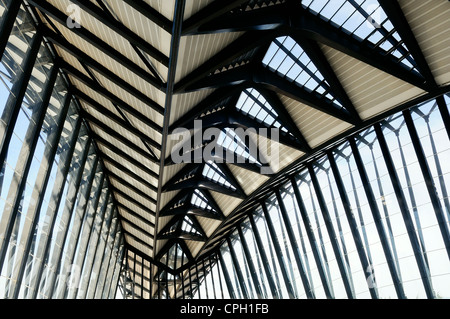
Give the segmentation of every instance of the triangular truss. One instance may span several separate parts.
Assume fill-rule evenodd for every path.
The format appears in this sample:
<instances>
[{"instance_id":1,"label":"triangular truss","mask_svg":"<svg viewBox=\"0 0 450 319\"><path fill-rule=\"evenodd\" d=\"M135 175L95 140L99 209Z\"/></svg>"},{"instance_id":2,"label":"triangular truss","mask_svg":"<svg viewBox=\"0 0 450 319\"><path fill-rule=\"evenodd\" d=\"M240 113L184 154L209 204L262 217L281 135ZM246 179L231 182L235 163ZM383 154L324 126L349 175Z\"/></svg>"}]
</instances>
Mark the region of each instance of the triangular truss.
<instances>
[{"instance_id":1,"label":"triangular truss","mask_svg":"<svg viewBox=\"0 0 450 319\"><path fill-rule=\"evenodd\" d=\"M171 179L167 182L163 188L163 191L169 191L187 189L192 189L209 190L240 198L245 197L245 193L225 163L216 163L212 161L208 161L200 164L189 164L187 165Z\"/></svg>"},{"instance_id":2,"label":"triangular truss","mask_svg":"<svg viewBox=\"0 0 450 319\"><path fill-rule=\"evenodd\" d=\"M187 215L179 215L171 220L160 232L158 235L160 239L172 239L177 238L186 240L199 241L207 241L207 236L200 224L194 215Z\"/></svg>"}]
</instances>

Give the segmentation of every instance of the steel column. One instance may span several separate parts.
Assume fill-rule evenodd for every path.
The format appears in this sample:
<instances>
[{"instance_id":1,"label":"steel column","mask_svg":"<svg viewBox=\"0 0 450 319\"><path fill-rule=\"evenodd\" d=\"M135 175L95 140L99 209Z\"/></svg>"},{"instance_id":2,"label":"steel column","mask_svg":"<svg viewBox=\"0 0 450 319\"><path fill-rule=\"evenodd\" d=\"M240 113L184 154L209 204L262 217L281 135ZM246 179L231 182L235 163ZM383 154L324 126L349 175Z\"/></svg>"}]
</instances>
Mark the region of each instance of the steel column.
<instances>
[{"instance_id":1,"label":"steel column","mask_svg":"<svg viewBox=\"0 0 450 319\"><path fill-rule=\"evenodd\" d=\"M228 272L225 265L221 251L219 249L218 254L218 255L224 277L229 293L231 299L236 299L236 294L232 285L231 282Z\"/></svg>"},{"instance_id":2,"label":"steel column","mask_svg":"<svg viewBox=\"0 0 450 319\"><path fill-rule=\"evenodd\" d=\"M334 157L332 152L328 152L327 155L334 177L339 193L347 218L355 243L359 257L363 270L367 272L371 267L370 263L365 252L364 247L363 241L359 232L357 222L353 213L352 207L349 199L346 192L344 183L341 176ZM373 299L378 299L378 292L376 288L372 283L372 285L367 282L370 294Z\"/></svg>"},{"instance_id":3,"label":"steel column","mask_svg":"<svg viewBox=\"0 0 450 319\"><path fill-rule=\"evenodd\" d=\"M269 229L270 236L272 240L279 264L282 274L287 290L290 299L295 299L296 297L292 285L288 276L287 269L283 254L278 239L276 232L273 225L272 220L265 204L265 202L261 202L261 204L268 229Z\"/></svg>"},{"instance_id":4,"label":"steel column","mask_svg":"<svg viewBox=\"0 0 450 319\"><path fill-rule=\"evenodd\" d=\"M374 126L378 141L384 158L390 177L398 202L405 224L411 244L422 279L423 284L428 298L434 298L434 292L432 287L429 269L425 262L415 230L414 224L410 214L406 199L392 158L380 124L375 124Z\"/></svg>"},{"instance_id":5,"label":"steel column","mask_svg":"<svg viewBox=\"0 0 450 319\"><path fill-rule=\"evenodd\" d=\"M316 239L313 231L311 222L308 215L295 179L295 177L291 177L290 179L294 192L299 208L301 215L313 254L318 270L325 293L326 297L330 299L334 298L333 294L327 279L324 268L322 259L319 252L319 246Z\"/></svg>"},{"instance_id":6,"label":"steel column","mask_svg":"<svg viewBox=\"0 0 450 319\"><path fill-rule=\"evenodd\" d=\"M406 299L402 283L397 269L394 262L394 258L388 242L386 232L382 222L382 218L377 206L376 200L366 171L358 148L354 139L355 138L350 138L349 140L352 151L358 170L366 195L374 220L377 230L384 252L387 263L390 270L393 283L399 299Z\"/></svg>"},{"instance_id":7,"label":"steel column","mask_svg":"<svg viewBox=\"0 0 450 319\"><path fill-rule=\"evenodd\" d=\"M244 254L249 268L258 299L262 299L263 297L259 281L256 274L256 270L254 266L253 262L247 243L244 235L240 226L237 227L237 228L240 241L242 245Z\"/></svg>"},{"instance_id":8,"label":"steel column","mask_svg":"<svg viewBox=\"0 0 450 319\"><path fill-rule=\"evenodd\" d=\"M280 191L277 189L275 192L281 213L289 240L293 251L294 257L296 261L299 273L305 290L306 296L310 299L314 299L315 297L314 291L310 284L310 283L306 274L305 268L300 256L301 255L296 238L295 237L291 223L283 200Z\"/></svg>"},{"instance_id":9,"label":"steel column","mask_svg":"<svg viewBox=\"0 0 450 319\"><path fill-rule=\"evenodd\" d=\"M263 261L263 265L272 295L273 299L280 299L281 297L278 293L273 277L268 261L269 260L267 256L258 230L252 214L249 214L249 219L251 227L258 250Z\"/></svg>"},{"instance_id":10,"label":"steel column","mask_svg":"<svg viewBox=\"0 0 450 319\"><path fill-rule=\"evenodd\" d=\"M59 142L65 123L72 97L69 92L66 96L59 115L56 129L50 131L43 157L45 159L41 164L36 182L31 197L36 200L33 205L31 203L26 217L31 217L32 222L29 228L25 227L22 232L23 236L20 243L23 244L24 251L19 260L20 266L13 277L17 279L12 292L14 299L17 299L19 294L21 284L31 247L33 238L33 231L37 226L41 212L40 210L42 205L44 194L50 177L51 169L58 147ZM20 263L21 258L23 258L22 262ZM40 130L36 133L39 134Z\"/></svg>"},{"instance_id":11,"label":"steel column","mask_svg":"<svg viewBox=\"0 0 450 319\"><path fill-rule=\"evenodd\" d=\"M0 242L0 270L2 269L5 259L9 244L9 240L13 231L14 225L25 188L28 175L33 159L34 152L40 135L40 131L46 115L46 113L57 77L58 73L58 66L53 66L42 95L42 102L34 106L31 120L27 130L16 166L13 178L8 192L7 203L2 216L0 226L0 233L4 234L3 238ZM4 145L5 148L10 145Z\"/></svg>"}]
</instances>

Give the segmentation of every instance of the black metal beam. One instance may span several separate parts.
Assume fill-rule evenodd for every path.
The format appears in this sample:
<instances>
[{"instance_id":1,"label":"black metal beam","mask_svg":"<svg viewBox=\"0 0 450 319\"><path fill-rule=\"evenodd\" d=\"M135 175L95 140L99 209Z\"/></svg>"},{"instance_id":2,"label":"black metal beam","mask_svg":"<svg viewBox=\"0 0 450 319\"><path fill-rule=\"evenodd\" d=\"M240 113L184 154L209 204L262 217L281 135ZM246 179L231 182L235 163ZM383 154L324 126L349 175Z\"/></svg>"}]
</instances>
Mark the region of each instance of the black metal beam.
<instances>
[{"instance_id":1,"label":"black metal beam","mask_svg":"<svg viewBox=\"0 0 450 319\"><path fill-rule=\"evenodd\" d=\"M159 12L148 4L142 0L124 0L127 4L156 24L169 33L172 33L173 23Z\"/></svg>"},{"instance_id":2,"label":"black metal beam","mask_svg":"<svg viewBox=\"0 0 450 319\"><path fill-rule=\"evenodd\" d=\"M116 196L118 195L139 208L145 212L149 214L154 217L155 215L155 213L149 208L136 199L131 196L127 194L123 191L111 185L109 187L112 189Z\"/></svg>"},{"instance_id":3,"label":"black metal beam","mask_svg":"<svg viewBox=\"0 0 450 319\"><path fill-rule=\"evenodd\" d=\"M431 87L436 87L438 86L432 73L429 65L411 28L397 0L379 0L380 5L392 24L414 59L420 72L426 80L428 85Z\"/></svg>"},{"instance_id":4,"label":"black metal beam","mask_svg":"<svg viewBox=\"0 0 450 319\"><path fill-rule=\"evenodd\" d=\"M91 2L84 0L70 0L74 3L79 6L85 11L115 32L143 51L160 63L167 67L170 59L161 52L124 25L115 19L113 19L111 15L107 14L100 8Z\"/></svg>"},{"instance_id":5,"label":"black metal beam","mask_svg":"<svg viewBox=\"0 0 450 319\"><path fill-rule=\"evenodd\" d=\"M124 179L117 175L109 171L108 170L107 174L110 179L113 179L118 183L127 188L128 188L141 197L155 204L156 204L156 200L138 188L132 183L129 181L124 180Z\"/></svg>"},{"instance_id":6,"label":"black metal beam","mask_svg":"<svg viewBox=\"0 0 450 319\"><path fill-rule=\"evenodd\" d=\"M410 110L405 110L403 114L410 136L418 161L431 201L441 233L447 252L450 259L450 236L444 211L439 198L430 168L427 161L418 133L413 121Z\"/></svg>"},{"instance_id":7,"label":"black metal beam","mask_svg":"<svg viewBox=\"0 0 450 319\"><path fill-rule=\"evenodd\" d=\"M346 191L345 186L340 173L334 157L332 152L327 152L327 157L329 161L330 165L343 206L357 250L359 257L360 261L364 271L367 272L372 269L364 248L364 243L358 228L357 222L353 213L352 207ZM375 276L372 283L368 279L367 282L370 294L373 299L378 299L378 292L375 285Z\"/></svg>"},{"instance_id":8,"label":"black metal beam","mask_svg":"<svg viewBox=\"0 0 450 319\"><path fill-rule=\"evenodd\" d=\"M146 219L134 211L129 207L124 204L123 204L118 201L116 201L116 205L118 209L122 209L123 210L127 213L131 215L133 217L139 220L139 222L141 222L149 226L150 227L154 228L155 225L150 221L147 219ZM120 214L120 210L119 212L119 217L124 220L138 227L136 224L126 217Z\"/></svg>"},{"instance_id":9,"label":"black metal beam","mask_svg":"<svg viewBox=\"0 0 450 319\"><path fill-rule=\"evenodd\" d=\"M162 190L162 183L165 171L165 158L168 142L168 132L170 123L171 111L173 102L173 98L175 90L175 82L181 38L182 28L185 10L185 0L175 0L173 24L172 25L172 37L170 45L169 63L168 68L166 92L164 107L164 114L162 134L163 137L161 145L160 167L158 185L156 212L156 229L158 229L159 215ZM154 256L156 256L156 249L154 252Z\"/></svg>"},{"instance_id":10,"label":"black metal beam","mask_svg":"<svg viewBox=\"0 0 450 319\"><path fill-rule=\"evenodd\" d=\"M121 223L125 223L127 224L136 231L140 232L144 235L152 239L152 240L154 239L154 235L151 233L150 233L141 227L123 217L124 216L120 216L121 222ZM131 232L124 230L124 232L128 234ZM123 225L122 226L123 228Z\"/></svg>"},{"instance_id":11,"label":"black metal beam","mask_svg":"<svg viewBox=\"0 0 450 319\"><path fill-rule=\"evenodd\" d=\"M22 71L18 77L12 88L4 109L2 116L2 121L6 124L0 137L0 163L4 163L6 159L9 146L20 111L22 103L24 99L39 50L40 50L42 39L42 34L38 32L38 33L34 35L31 45L28 50L22 65Z\"/></svg>"},{"instance_id":12,"label":"black metal beam","mask_svg":"<svg viewBox=\"0 0 450 319\"><path fill-rule=\"evenodd\" d=\"M62 70L73 76L80 81L108 100L117 105L125 111L131 114L136 117L144 123L159 132L162 132L162 127L130 105L100 85L95 81L90 78L66 62L59 58L55 60L60 66Z\"/></svg>"},{"instance_id":13,"label":"black metal beam","mask_svg":"<svg viewBox=\"0 0 450 319\"><path fill-rule=\"evenodd\" d=\"M370 208L372 213L375 224L384 252L385 256L396 292L399 299L407 299L403 288L403 284L400 278L398 270L395 265L394 259L387 237L386 231L382 222L382 217L377 205L377 202L370 183L361 155L354 139L350 137L349 141L355 161L368 202Z\"/></svg>"},{"instance_id":14,"label":"black metal beam","mask_svg":"<svg viewBox=\"0 0 450 319\"><path fill-rule=\"evenodd\" d=\"M275 111L278 115L278 119L282 124L290 133L294 135L299 142L303 151L306 153L311 153L312 149L298 127L295 123L287 110L277 94L273 90L268 90L261 85L257 84L254 87L266 100Z\"/></svg>"},{"instance_id":15,"label":"black metal beam","mask_svg":"<svg viewBox=\"0 0 450 319\"><path fill-rule=\"evenodd\" d=\"M175 87L175 93L182 93L186 92L186 89L194 83L212 74L217 69L223 66L227 65L235 59L252 50L260 46L265 44L279 34L278 30L273 31L269 31L249 32L241 36L197 68L178 82Z\"/></svg>"},{"instance_id":16,"label":"black metal beam","mask_svg":"<svg viewBox=\"0 0 450 319\"><path fill-rule=\"evenodd\" d=\"M237 275L242 294L244 299L249 299L249 296L245 282L242 272L242 269L237 258L237 256L232 243L229 236L226 239L230 253L232 262Z\"/></svg>"},{"instance_id":17,"label":"black metal beam","mask_svg":"<svg viewBox=\"0 0 450 319\"><path fill-rule=\"evenodd\" d=\"M83 109L81 109L80 114L84 119L94 124L108 134L116 137L123 142L123 141L128 139L115 130L112 129L112 127ZM152 139L147 135L143 133L139 130L129 125L124 121L118 117L113 114L108 114L110 113L105 112L105 116L110 116L108 115L115 116L110 120L129 130L129 133L134 135L143 140L149 143L154 148L158 149L160 146L157 142ZM148 157L156 160L154 157L149 154ZM121 124L128 125L125 127Z\"/></svg>"},{"instance_id":18,"label":"black metal beam","mask_svg":"<svg viewBox=\"0 0 450 319\"><path fill-rule=\"evenodd\" d=\"M248 245L244 235L240 226L237 227L240 242L241 242L245 258L246 261L249 269L256 292L256 298L259 299L263 299L263 294L261 289L261 285L258 279L256 271Z\"/></svg>"},{"instance_id":19,"label":"black metal beam","mask_svg":"<svg viewBox=\"0 0 450 319\"><path fill-rule=\"evenodd\" d=\"M294 290L291 282L288 275L286 262L278 238L277 232L276 232L270 215L267 208L266 203L262 200L261 205L264 215L264 216L274 248L282 274L284 280L288 295L290 299L294 299L299 296L295 296Z\"/></svg>"},{"instance_id":20,"label":"black metal beam","mask_svg":"<svg viewBox=\"0 0 450 319\"><path fill-rule=\"evenodd\" d=\"M247 2L249 0L232 0L225 3L219 1L215 1L205 7L196 13L191 17L184 22L182 36L199 34L203 28L203 26L207 24L211 21L215 21L227 13Z\"/></svg>"},{"instance_id":21,"label":"black metal beam","mask_svg":"<svg viewBox=\"0 0 450 319\"><path fill-rule=\"evenodd\" d=\"M215 106L220 106L225 105L224 102L230 100L230 97L238 95L246 87L242 86L234 86L232 87L220 88L216 90L209 95L188 111L171 125L170 124L169 132L172 134L175 129L180 128L184 128L192 122L202 114L205 110L210 109Z\"/></svg>"},{"instance_id":22,"label":"black metal beam","mask_svg":"<svg viewBox=\"0 0 450 319\"><path fill-rule=\"evenodd\" d=\"M129 130L134 134L138 136L142 140L148 143L159 150L160 144L149 137L148 135L132 125L128 120L117 115L113 112L109 110L88 95L77 88L73 88L73 94L85 102L103 115L107 117L119 125ZM156 130L160 127L156 126L152 128Z\"/></svg>"},{"instance_id":23,"label":"black metal beam","mask_svg":"<svg viewBox=\"0 0 450 319\"><path fill-rule=\"evenodd\" d=\"M406 198L403 191L389 148L380 124L375 124L374 126L376 134L392 184L407 231L417 264L425 290L427 297L431 299L435 297L431 281L430 272L422 254L419 241L415 229L414 224L409 211Z\"/></svg>"},{"instance_id":24,"label":"black metal beam","mask_svg":"<svg viewBox=\"0 0 450 319\"><path fill-rule=\"evenodd\" d=\"M58 67L53 65L42 93L42 100L34 105L29 125L26 130L24 141L19 154L20 160L18 160L10 186L6 200L9 204L5 206L1 219L1 230L4 236L0 244L0 270L3 268L9 244L14 227L17 215L19 214L19 208L23 199L23 195L33 159L34 152L40 137L40 132L46 116L47 109L51 99L54 85L58 75Z\"/></svg>"},{"instance_id":25,"label":"black metal beam","mask_svg":"<svg viewBox=\"0 0 450 319\"><path fill-rule=\"evenodd\" d=\"M305 37L327 45L352 57L368 64L380 70L426 91L432 88L426 82L424 78L412 72L396 62L396 58L390 55L386 55L384 51L380 48L376 48L366 42L362 42L348 34L343 30L336 27L309 12L298 4L298 10L295 10L292 21L292 32L299 32Z\"/></svg>"},{"instance_id":26,"label":"black metal beam","mask_svg":"<svg viewBox=\"0 0 450 319\"><path fill-rule=\"evenodd\" d=\"M448 137L450 140L450 116L449 111L444 95L443 95L436 98L436 102L438 106L440 113L442 117L443 123L447 132Z\"/></svg>"},{"instance_id":27,"label":"black metal beam","mask_svg":"<svg viewBox=\"0 0 450 319\"><path fill-rule=\"evenodd\" d=\"M98 145L102 144L101 145L117 155L123 158L127 161L138 167L138 168L142 170L146 173L155 178L157 178L157 177L156 173L140 161L137 160L128 153L124 151L120 148L114 145L98 135L93 133L92 136ZM145 157L148 158L150 157Z\"/></svg>"},{"instance_id":28,"label":"black metal beam","mask_svg":"<svg viewBox=\"0 0 450 319\"><path fill-rule=\"evenodd\" d=\"M266 87L266 88L289 97L313 108L351 124L358 124L358 122L346 109L341 109L336 105L321 99L319 95L313 92L309 92L304 89L271 71L261 65L255 71L253 81Z\"/></svg>"},{"instance_id":29,"label":"black metal beam","mask_svg":"<svg viewBox=\"0 0 450 319\"><path fill-rule=\"evenodd\" d=\"M116 146L102 137L97 134L92 132L92 136L97 144L101 144L108 149L113 152L136 165L139 163L142 169L145 170L146 166L141 162L139 162L131 155L125 151L120 148L120 146ZM130 147L132 151L146 158L154 163L153 158L148 152L139 147L135 146L134 147ZM115 134L110 137L115 138ZM146 172L151 175L153 173ZM130 144L124 144L128 146ZM148 166L146 170L149 170ZM123 141L128 141L124 139Z\"/></svg>"},{"instance_id":30,"label":"black metal beam","mask_svg":"<svg viewBox=\"0 0 450 319\"><path fill-rule=\"evenodd\" d=\"M155 186L148 181L148 180L141 176L137 174L123 165L119 163L104 153L100 152L102 159L110 164L117 169L128 175L134 179L138 181L147 187L154 191L155 187Z\"/></svg>"},{"instance_id":31,"label":"black metal beam","mask_svg":"<svg viewBox=\"0 0 450 319\"><path fill-rule=\"evenodd\" d=\"M314 290L310 283L306 273L305 267L301 259L301 252L298 246L297 240L295 237L291 222L288 215L285 204L282 198L280 191L276 189L275 194L277 199L278 205L286 230L294 256L300 276L302 283L304 287L305 293L308 299L314 299L315 295Z\"/></svg>"},{"instance_id":32,"label":"black metal beam","mask_svg":"<svg viewBox=\"0 0 450 319\"><path fill-rule=\"evenodd\" d=\"M151 84L156 88L160 90L164 89L162 82L151 74L140 67L100 38L82 26L80 24L80 28L71 28L70 30L93 46L125 67ZM63 26L67 27L67 22L70 18L46 1L38 0L30 0L29 2L40 10L54 19ZM70 43L64 39L61 35L57 34L44 25L40 25L43 31L45 31L45 36L60 45L64 45L64 48L72 54L79 53L77 50L71 50L70 46L65 45Z\"/></svg>"},{"instance_id":33,"label":"black metal beam","mask_svg":"<svg viewBox=\"0 0 450 319\"><path fill-rule=\"evenodd\" d=\"M11 1L10 5L6 8L6 12L2 18L2 22L0 26L0 57L2 57L12 31L18 14L22 3L21 1Z\"/></svg>"},{"instance_id":34,"label":"black metal beam","mask_svg":"<svg viewBox=\"0 0 450 319\"><path fill-rule=\"evenodd\" d=\"M293 34L292 38L300 45L328 83L333 93L347 110L353 117L355 121L361 123L362 121L352 102L348 96L346 91L343 86L341 81L338 78L326 57L317 42L307 39L306 39L301 36Z\"/></svg>"},{"instance_id":35,"label":"black metal beam","mask_svg":"<svg viewBox=\"0 0 450 319\"><path fill-rule=\"evenodd\" d=\"M136 86L128 82L99 62L65 39L60 35L54 32L50 29L46 27L42 27L45 37L54 44L60 47L64 50L68 52L84 64L90 67L131 95L138 99L153 110L161 115L164 114L164 108L145 94L136 88ZM136 67L126 65L126 68L132 71L154 86L156 85L147 79L153 76L144 71L137 73L140 69L136 72ZM61 64L62 69L67 64ZM122 63L121 61L117 61L118 63Z\"/></svg>"}]
</instances>

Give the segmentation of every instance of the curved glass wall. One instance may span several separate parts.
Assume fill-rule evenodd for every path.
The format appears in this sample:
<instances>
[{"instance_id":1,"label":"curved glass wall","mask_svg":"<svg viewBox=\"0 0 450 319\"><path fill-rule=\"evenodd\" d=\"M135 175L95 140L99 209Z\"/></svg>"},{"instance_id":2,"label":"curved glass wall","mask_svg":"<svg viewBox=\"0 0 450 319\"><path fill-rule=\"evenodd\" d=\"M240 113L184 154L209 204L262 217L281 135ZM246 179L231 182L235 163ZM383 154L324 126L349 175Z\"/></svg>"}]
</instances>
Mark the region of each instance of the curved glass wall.
<instances>
[{"instance_id":1,"label":"curved glass wall","mask_svg":"<svg viewBox=\"0 0 450 319\"><path fill-rule=\"evenodd\" d=\"M115 296L124 246L116 209L105 178L105 170L98 158L87 128L78 115L79 106L67 88L66 82L41 34L34 28L34 22L21 2L1 0L0 5L0 32L7 32L8 27L3 25L9 15L16 18L8 37L1 37L8 41L0 44L0 115L0 161L1 165L0 184L0 298L111 298Z\"/></svg>"},{"instance_id":2,"label":"curved glass wall","mask_svg":"<svg viewBox=\"0 0 450 319\"><path fill-rule=\"evenodd\" d=\"M448 114L449 96L441 96L436 99L394 115L351 137L313 162L306 164L303 170L289 177L289 181L276 190L233 231L213 255L215 260L210 271L200 278L200 285L194 288L194 298L306 298L450 298L450 248L449 243L450 209L448 191L450 184L450 159L449 123L443 122L442 111Z\"/></svg>"}]
</instances>

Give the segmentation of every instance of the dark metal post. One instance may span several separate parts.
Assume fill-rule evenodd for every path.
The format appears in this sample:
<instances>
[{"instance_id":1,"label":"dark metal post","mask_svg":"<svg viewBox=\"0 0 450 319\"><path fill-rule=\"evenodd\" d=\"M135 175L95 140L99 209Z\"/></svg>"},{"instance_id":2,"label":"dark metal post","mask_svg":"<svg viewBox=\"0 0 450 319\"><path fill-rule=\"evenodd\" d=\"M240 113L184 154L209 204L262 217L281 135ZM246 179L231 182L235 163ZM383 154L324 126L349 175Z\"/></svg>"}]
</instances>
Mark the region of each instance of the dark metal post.
<instances>
[{"instance_id":1,"label":"dark metal post","mask_svg":"<svg viewBox=\"0 0 450 319\"><path fill-rule=\"evenodd\" d=\"M347 218L355 243L362 267L367 272L371 267L371 266L364 249L363 241L359 232L356 220L348 197L346 192L345 187L333 155L330 151L327 154L334 177L342 202ZM369 287L369 291L373 299L378 299L378 293L375 285L371 284L367 281Z\"/></svg>"},{"instance_id":2,"label":"dark metal post","mask_svg":"<svg viewBox=\"0 0 450 319\"><path fill-rule=\"evenodd\" d=\"M376 200L366 171L359 151L356 144L354 138L350 138L349 140L353 155L361 178L362 184L364 188L377 230L385 255L386 260L391 273L392 280L397 293L398 299L406 299L406 296L404 292L402 283L399 276L398 271L394 263L394 259L388 243L386 232L382 223L382 218L377 206Z\"/></svg>"},{"instance_id":3,"label":"dark metal post","mask_svg":"<svg viewBox=\"0 0 450 319\"><path fill-rule=\"evenodd\" d=\"M450 258L450 236L447 224L442 206L438 196L431 172L422 147L420 141L418 134L413 122L410 110L405 110L403 114L411 139L422 173L432 204L439 226L449 258Z\"/></svg>"},{"instance_id":4,"label":"dark metal post","mask_svg":"<svg viewBox=\"0 0 450 319\"><path fill-rule=\"evenodd\" d=\"M47 187L51 171L51 166L53 163L58 147L58 143L61 136L71 100L71 94L69 92L66 97L60 113L58 116L58 121L56 129L52 131L48 137L48 142L43 155L46 160L43 163L40 168L33 192L31 196L36 199L35 204L30 206L31 213L26 214L32 217L32 223L30 228L24 229L22 233L26 236L24 247L24 251L22 255L23 259L20 266L17 270L17 274L13 276L17 280L14 286L12 294L14 299L17 299L19 294L20 288L25 270L33 239L33 231L37 226L41 212L41 208L44 195L44 191Z\"/></svg>"},{"instance_id":5,"label":"dark metal post","mask_svg":"<svg viewBox=\"0 0 450 319\"><path fill-rule=\"evenodd\" d=\"M271 271L270 267L269 267L267 255L264 248L260 235L253 217L250 213L249 215L249 219L257 246L260 254L263 261L263 265L272 295L273 299L280 299L280 297L276 288Z\"/></svg>"},{"instance_id":6,"label":"dark metal post","mask_svg":"<svg viewBox=\"0 0 450 319\"><path fill-rule=\"evenodd\" d=\"M41 128L45 118L46 113L57 77L58 73L58 66L53 66L49 77L44 89L41 103L34 106L32 117L20 152L15 171L8 193L7 202L12 205L5 205L0 225L0 231L4 234L4 238L0 243L0 270L2 269L9 243L9 240L13 231L14 225L25 188L28 175L33 159L34 152L39 138ZM2 145L7 148L9 145ZM14 128L12 126L11 135Z\"/></svg>"},{"instance_id":7,"label":"dark metal post","mask_svg":"<svg viewBox=\"0 0 450 319\"><path fill-rule=\"evenodd\" d=\"M216 253L214 257L216 260L217 267L219 279L220 288L221 294L221 298L224 299L223 287L222 282L221 274L220 265L219 258Z\"/></svg>"},{"instance_id":8,"label":"dark metal post","mask_svg":"<svg viewBox=\"0 0 450 319\"><path fill-rule=\"evenodd\" d=\"M446 101L444 96L440 96L436 98L436 102L438 106L440 113L442 117L445 128L447 132L447 134L450 140L450 116Z\"/></svg>"},{"instance_id":9,"label":"dark metal post","mask_svg":"<svg viewBox=\"0 0 450 319\"><path fill-rule=\"evenodd\" d=\"M398 202L405 224L414 253L424 286L428 298L434 298L434 294L431 282L429 270L423 257L420 246L415 230L413 221L410 215L408 205L401 186L388 146L382 131L381 125L378 123L374 125L379 144L388 170L390 177Z\"/></svg>"},{"instance_id":10,"label":"dark metal post","mask_svg":"<svg viewBox=\"0 0 450 319\"><path fill-rule=\"evenodd\" d=\"M236 299L236 295L233 287L227 270L224 262L222 254L219 249L218 254L220 263L221 265L223 275L224 273L224 277L229 293L231 299Z\"/></svg>"},{"instance_id":11,"label":"dark metal post","mask_svg":"<svg viewBox=\"0 0 450 319\"><path fill-rule=\"evenodd\" d=\"M212 258L210 254L208 257L208 261L210 266L210 269L211 279L213 287L214 299L217 299L216 291L216 287L213 273L213 263L211 259Z\"/></svg>"},{"instance_id":12,"label":"dark metal post","mask_svg":"<svg viewBox=\"0 0 450 319\"><path fill-rule=\"evenodd\" d=\"M88 177L87 183L84 195L84 198L89 197L91 188L95 175L96 169L98 162L98 158L96 158L93 164L93 168ZM54 288L55 290L56 274L60 274L60 270L62 261L63 260L59 259L55 268L56 270L55 275L50 286L50 292L49 296L53 296ZM73 213L75 201L68 203L70 210L69 209L70 216L68 221L69 223ZM60 243L64 244L67 239L68 233L68 226L66 230L65 229L64 240ZM80 180L77 180L78 184L76 185L77 191L80 185L82 177L80 175ZM82 209L84 212L84 208L80 207L81 202L77 208L78 209ZM76 244L73 249L73 255L75 251ZM73 196L75 197L78 193L78 190ZM76 240L78 241L79 237L79 233ZM71 256L69 260L74 260ZM64 282L63 286L65 287L66 285ZM81 175L84 174L81 171ZM69 265L73 262L71 261ZM69 198L69 196L65 199ZM66 293L62 292L64 294Z\"/></svg>"},{"instance_id":13,"label":"dark metal post","mask_svg":"<svg viewBox=\"0 0 450 319\"><path fill-rule=\"evenodd\" d=\"M207 286L206 273L205 260L203 257L202 261L203 273L204 282L205 284L206 298L209 299L208 284Z\"/></svg>"},{"instance_id":14,"label":"dark metal post","mask_svg":"<svg viewBox=\"0 0 450 319\"><path fill-rule=\"evenodd\" d=\"M15 22L16 22L16 18L19 12L22 1L12 0L9 7L5 8L6 12L2 20L2 24L0 26L0 61L3 54L6 47Z\"/></svg>"},{"instance_id":15,"label":"dark metal post","mask_svg":"<svg viewBox=\"0 0 450 319\"><path fill-rule=\"evenodd\" d=\"M261 202L261 204L269 231L272 240L279 264L285 283L289 297L289 298L294 299L296 298L293 288L288 276L287 269L283 254L279 243L278 238L273 225L270 215L264 202Z\"/></svg>"},{"instance_id":16,"label":"dark metal post","mask_svg":"<svg viewBox=\"0 0 450 319\"><path fill-rule=\"evenodd\" d=\"M323 265L322 259L319 252L319 247L316 239L314 235L311 222L308 215L299 190L296 182L295 177L292 176L290 180L293 188L294 192L299 208L301 215L313 254L319 273L326 297L330 299L334 298L327 279Z\"/></svg>"},{"instance_id":17,"label":"dark metal post","mask_svg":"<svg viewBox=\"0 0 450 319\"><path fill-rule=\"evenodd\" d=\"M353 290L352 290L348 276L347 270L345 267L342 254L339 245L337 241L337 236L334 229L330 215L317 178L312 165L308 164L308 169L315 191L318 201L323 217L331 243L342 278L348 298L353 299L355 298Z\"/></svg>"},{"instance_id":18,"label":"dark metal post","mask_svg":"<svg viewBox=\"0 0 450 319\"><path fill-rule=\"evenodd\" d=\"M243 250L250 272L257 296L258 300L263 298L263 296L260 285L253 262L247 243L241 228L239 225L237 228L241 244L242 244Z\"/></svg>"},{"instance_id":19,"label":"dark metal post","mask_svg":"<svg viewBox=\"0 0 450 319\"><path fill-rule=\"evenodd\" d=\"M280 210L286 229L288 236L293 252L302 281L305 291L306 295L310 300L315 298L314 292L310 284L302 261L300 257L300 250L292 228L292 226L283 200L280 191L276 190L275 192L279 206Z\"/></svg>"}]
</instances>

